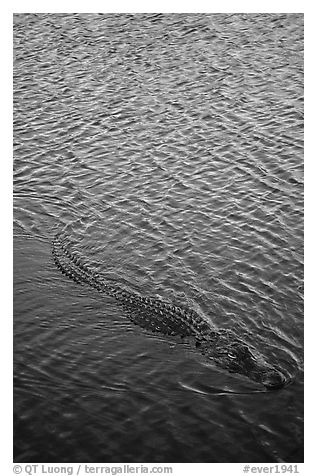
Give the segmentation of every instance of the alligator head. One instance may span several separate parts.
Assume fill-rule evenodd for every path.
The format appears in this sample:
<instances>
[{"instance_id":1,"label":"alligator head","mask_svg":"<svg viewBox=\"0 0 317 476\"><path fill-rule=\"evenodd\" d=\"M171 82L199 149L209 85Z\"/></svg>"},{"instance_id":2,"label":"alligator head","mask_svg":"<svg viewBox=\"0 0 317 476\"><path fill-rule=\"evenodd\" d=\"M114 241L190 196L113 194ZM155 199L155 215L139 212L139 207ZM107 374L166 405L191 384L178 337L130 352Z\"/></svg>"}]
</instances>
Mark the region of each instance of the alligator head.
<instances>
[{"instance_id":1,"label":"alligator head","mask_svg":"<svg viewBox=\"0 0 317 476\"><path fill-rule=\"evenodd\" d=\"M226 369L230 372L245 375L250 379L263 385L268 389L273 390L284 387L286 380L280 371L269 365L265 362L264 358L253 355L246 343L237 338L231 331L220 331L216 339L208 340L203 340L199 345L203 354L213 360L220 366Z\"/></svg>"}]
</instances>

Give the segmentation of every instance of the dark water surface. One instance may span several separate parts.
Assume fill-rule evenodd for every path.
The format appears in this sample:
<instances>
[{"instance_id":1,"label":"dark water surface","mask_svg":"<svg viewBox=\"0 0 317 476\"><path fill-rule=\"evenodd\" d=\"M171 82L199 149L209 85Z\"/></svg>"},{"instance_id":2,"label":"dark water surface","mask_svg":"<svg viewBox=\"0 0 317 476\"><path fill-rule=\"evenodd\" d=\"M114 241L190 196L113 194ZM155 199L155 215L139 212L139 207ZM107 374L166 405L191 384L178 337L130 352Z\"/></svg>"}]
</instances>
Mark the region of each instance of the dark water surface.
<instances>
[{"instance_id":1,"label":"dark water surface","mask_svg":"<svg viewBox=\"0 0 317 476\"><path fill-rule=\"evenodd\" d=\"M303 46L303 16L299 14L136 14L17 14L14 19L15 64L14 69L14 232L15 462L300 462L303 458ZM51 257L51 238L60 229L69 235L72 249L106 277L145 295L158 296L193 308L217 327L232 329L286 375L291 383L279 391L267 392L260 385L215 366L182 339L153 334L133 325L112 298L97 293L94 289L72 283L57 270Z\"/></svg>"}]
</instances>

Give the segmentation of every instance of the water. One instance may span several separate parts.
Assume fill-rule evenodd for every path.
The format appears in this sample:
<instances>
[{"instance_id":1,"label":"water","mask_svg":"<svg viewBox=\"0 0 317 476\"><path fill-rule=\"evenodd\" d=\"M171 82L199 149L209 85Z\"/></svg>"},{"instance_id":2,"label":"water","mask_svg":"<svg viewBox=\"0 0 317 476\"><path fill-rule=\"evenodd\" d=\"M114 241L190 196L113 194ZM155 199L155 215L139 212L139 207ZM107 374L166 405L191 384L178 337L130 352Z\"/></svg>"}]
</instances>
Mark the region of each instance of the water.
<instances>
[{"instance_id":1,"label":"water","mask_svg":"<svg viewBox=\"0 0 317 476\"><path fill-rule=\"evenodd\" d=\"M14 18L15 61L14 66L14 383L14 458L18 462L303 462L303 16L299 14L17 14ZM150 333L132 324L113 299L67 280L55 267L51 255L51 238L60 229L68 234L71 248L102 275L138 292L191 307L218 327L232 329L286 375L290 385L270 393L245 377L229 373L205 359L184 340Z\"/></svg>"}]
</instances>

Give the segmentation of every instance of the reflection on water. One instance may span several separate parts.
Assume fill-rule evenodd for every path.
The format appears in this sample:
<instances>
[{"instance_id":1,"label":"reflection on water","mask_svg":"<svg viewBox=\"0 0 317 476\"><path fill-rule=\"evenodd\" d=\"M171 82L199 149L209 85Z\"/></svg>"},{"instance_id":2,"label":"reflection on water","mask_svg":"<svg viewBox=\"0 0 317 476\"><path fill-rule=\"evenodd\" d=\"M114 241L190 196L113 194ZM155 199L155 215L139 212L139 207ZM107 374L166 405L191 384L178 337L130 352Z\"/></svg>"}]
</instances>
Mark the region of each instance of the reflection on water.
<instances>
[{"instance_id":1,"label":"reflection on water","mask_svg":"<svg viewBox=\"0 0 317 476\"><path fill-rule=\"evenodd\" d=\"M118 462L302 462L303 217L303 16L298 14L17 14L14 18L14 185L15 443L15 460L23 462L56 461ZM133 325L112 299L65 279L54 266L51 255L51 238L58 229L68 232L73 249L101 274L144 295L154 295L189 306L219 327L232 328L292 380L292 384L277 392L260 392L257 384L214 366L182 340L150 333Z\"/></svg>"}]
</instances>

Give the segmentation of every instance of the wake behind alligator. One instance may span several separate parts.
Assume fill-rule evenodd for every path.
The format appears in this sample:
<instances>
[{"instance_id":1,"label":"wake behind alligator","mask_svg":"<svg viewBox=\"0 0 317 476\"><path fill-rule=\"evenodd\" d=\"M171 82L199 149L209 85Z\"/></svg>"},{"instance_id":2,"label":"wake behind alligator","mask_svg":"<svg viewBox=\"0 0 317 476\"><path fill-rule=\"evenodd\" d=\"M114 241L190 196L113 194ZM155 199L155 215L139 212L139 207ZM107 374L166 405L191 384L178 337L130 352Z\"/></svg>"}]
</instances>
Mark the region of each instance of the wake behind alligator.
<instances>
[{"instance_id":1,"label":"wake behind alligator","mask_svg":"<svg viewBox=\"0 0 317 476\"><path fill-rule=\"evenodd\" d=\"M268 365L263 358L252 354L247 344L237 337L232 331L225 329L216 329L206 320L193 310L183 308L152 297L143 297L114 284L108 282L94 272L75 255L70 252L64 238L60 235L56 235L53 240L52 253L57 267L72 280L79 284L88 284L97 290L115 298L124 308L129 319L136 324L148 330L160 332L169 335L175 335L194 338L196 347L204 355L211 359L218 365L233 373L238 373L246 376L252 380L260 383L269 389L281 388L285 382L283 375L276 369Z\"/></svg>"}]
</instances>

